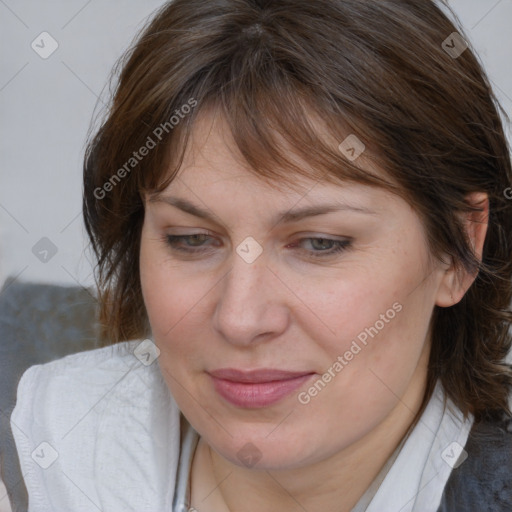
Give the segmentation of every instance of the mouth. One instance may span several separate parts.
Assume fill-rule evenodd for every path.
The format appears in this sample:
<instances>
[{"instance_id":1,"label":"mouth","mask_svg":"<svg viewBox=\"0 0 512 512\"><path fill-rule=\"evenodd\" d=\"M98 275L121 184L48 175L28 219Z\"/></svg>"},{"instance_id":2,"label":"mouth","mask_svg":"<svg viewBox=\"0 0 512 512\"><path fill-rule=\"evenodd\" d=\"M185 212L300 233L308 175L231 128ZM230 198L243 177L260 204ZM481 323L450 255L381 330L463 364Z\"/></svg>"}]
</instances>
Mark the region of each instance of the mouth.
<instances>
[{"instance_id":1,"label":"mouth","mask_svg":"<svg viewBox=\"0 0 512 512\"><path fill-rule=\"evenodd\" d=\"M232 405L242 408L261 408L275 404L291 394L313 376L315 372L268 369L261 369L245 371L231 368L226 368L207 372L212 380L214 388L221 397Z\"/></svg>"}]
</instances>

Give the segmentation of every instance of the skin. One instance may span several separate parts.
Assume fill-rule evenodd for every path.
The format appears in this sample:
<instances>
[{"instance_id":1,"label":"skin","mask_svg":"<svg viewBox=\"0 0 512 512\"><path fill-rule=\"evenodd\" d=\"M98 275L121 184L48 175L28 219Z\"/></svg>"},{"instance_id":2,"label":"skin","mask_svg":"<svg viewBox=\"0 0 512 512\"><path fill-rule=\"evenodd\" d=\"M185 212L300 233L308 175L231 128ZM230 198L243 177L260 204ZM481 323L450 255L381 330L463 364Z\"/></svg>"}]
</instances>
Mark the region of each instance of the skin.
<instances>
[{"instance_id":1,"label":"skin","mask_svg":"<svg viewBox=\"0 0 512 512\"><path fill-rule=\"evenodd\" d=\"M385 190L352 183L333 185L300 178L295 189L272 187L249 172L234 147L226 123L209 112L199 118L178 176L163 193L186 199L218 216L216 221L201 219L160 200L145 199L145 217L141 238L140 266L143 295L155 341L161 351L159 362L165 380L181 411L201 437L192 465L192 506L200 512L325 510L350 511L406 434L424 395L430 346L429 326L434 305L448 307L459 301L476 276L456 274L449 262L442 263L430 257L421 220L407 202ZM250 410L233 406L217 394L207 371L229 367L243 369L266 368L315 371L317 380L349 347L358 334L374 324L397 302L403 307L306 406L298 401L297 395L311 386L312 380L273 406ZM373 210L372 214L346 210L306 218L290 224L275 224L277 213L326 202L348 203ZM236 253L236 247L250 235L260 244L264 252L250 265ZM467 225L477 253L481 254L487 224L484 218L467 217ZM206 251L195 256L174 249L166 242L166 235L202 234L209 235L200 242L185 238L178 246ZM339 254L314 258L311 253L328 252L334 245L323 246L309 238L348 239L352 244ZM262 459L252 467L245 466L236 454L248 441L257 447ZM488 207L485 194L469 196L472 201Z\"/></svg>"}]
</instances>

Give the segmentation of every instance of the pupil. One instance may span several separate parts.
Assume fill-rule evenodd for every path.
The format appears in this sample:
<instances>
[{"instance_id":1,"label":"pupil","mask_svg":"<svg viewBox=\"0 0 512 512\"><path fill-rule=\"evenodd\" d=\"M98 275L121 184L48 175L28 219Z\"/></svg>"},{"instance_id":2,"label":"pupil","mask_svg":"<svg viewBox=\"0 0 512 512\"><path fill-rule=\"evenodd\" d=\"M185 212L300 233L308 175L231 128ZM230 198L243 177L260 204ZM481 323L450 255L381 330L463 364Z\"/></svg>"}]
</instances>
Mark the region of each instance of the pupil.
<instances>
[{"instance_id":1,"label":"pupil","mask_svg":"<svg viewBox=\"0 0 512 512\"><path fill-rule=\"evenodd\" d=\"M314 243L318 243L317 249L326 249L330 247L326 246L328 247L324 246L327 244L328 245L331 241L332 240L324 239L314 239Z\"/></svg>"},{"instance_id":2,"label":"pupil","mask_svg":"<svg viewBox=\"0 0 512 512\"><path fill-rule=\"evenodd\" d=\"M194 246L194 242L198 242L198 244L204 240L201 237L205 236L200 234L196 234L191 236L191 240L193 243Z\"/></svg>"}]
</instances>

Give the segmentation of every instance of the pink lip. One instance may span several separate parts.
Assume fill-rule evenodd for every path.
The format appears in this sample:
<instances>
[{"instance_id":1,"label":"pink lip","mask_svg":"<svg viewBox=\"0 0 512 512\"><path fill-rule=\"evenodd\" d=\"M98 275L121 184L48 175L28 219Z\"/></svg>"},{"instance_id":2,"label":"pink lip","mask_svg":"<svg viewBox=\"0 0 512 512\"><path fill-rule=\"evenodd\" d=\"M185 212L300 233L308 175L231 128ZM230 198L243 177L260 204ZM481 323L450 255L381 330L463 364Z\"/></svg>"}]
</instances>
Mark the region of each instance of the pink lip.
<instances>
[{"instance_id":1,"label":"pink lip","mask_svg":"<svg viewBox=\"0 0 512 512\"><path fill-rule=\"evenodd\" d=\"M259 408L271 405L277 402L294 391L315 373L309 372L295 372L282 370L264 369L245 371L228 368L208 372L212 378L215 389L219 395L235 406L246 408Z\"/></svg>"}]
</instances>

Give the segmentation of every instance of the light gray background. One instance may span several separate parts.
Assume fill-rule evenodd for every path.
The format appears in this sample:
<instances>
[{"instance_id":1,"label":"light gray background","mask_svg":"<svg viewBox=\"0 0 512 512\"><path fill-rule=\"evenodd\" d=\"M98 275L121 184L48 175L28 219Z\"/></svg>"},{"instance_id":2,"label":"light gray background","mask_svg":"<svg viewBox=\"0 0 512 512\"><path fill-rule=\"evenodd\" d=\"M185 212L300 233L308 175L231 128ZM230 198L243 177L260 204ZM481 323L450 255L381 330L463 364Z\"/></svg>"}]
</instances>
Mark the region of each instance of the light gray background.
<instances>
[{"instance_id":1,"label":"light gray background","mask_svg":"<svg viewBox=\"0 0 512 512\"><path fill-rule=\"evenodd\" d=\"M0 0L0 46L1 50L0 99L0 285L7 276L17 276L19 280L71 284L93 285L92 270L81 216L82 160L88 128L112 66L150 14L162 4L161 0L123 0L119 1L93 0L54 1ZM449 2L458 14L482 60L508 113L512 113L512 32L509 27L512 16L512 0L454 0ZM50 33L60 46L48 59L44 60L31 48L32 41L43 31ZM32 247L43 237L48 237L56 246L59 252L46 263L39 261L32 252Z\"/></svg>"}]
</instances>

